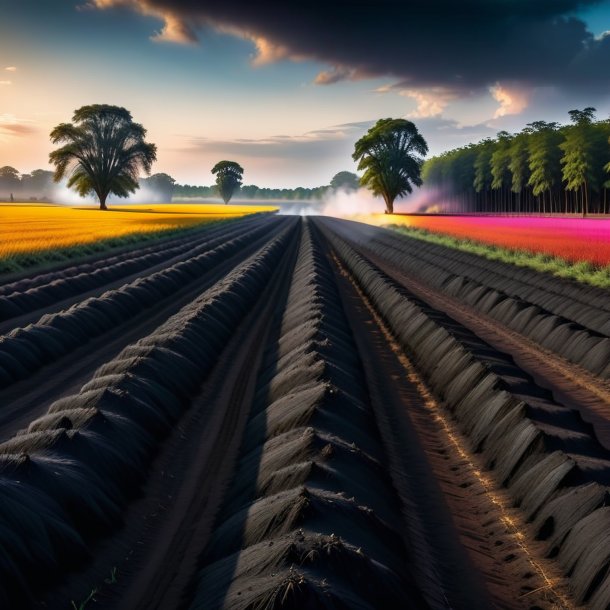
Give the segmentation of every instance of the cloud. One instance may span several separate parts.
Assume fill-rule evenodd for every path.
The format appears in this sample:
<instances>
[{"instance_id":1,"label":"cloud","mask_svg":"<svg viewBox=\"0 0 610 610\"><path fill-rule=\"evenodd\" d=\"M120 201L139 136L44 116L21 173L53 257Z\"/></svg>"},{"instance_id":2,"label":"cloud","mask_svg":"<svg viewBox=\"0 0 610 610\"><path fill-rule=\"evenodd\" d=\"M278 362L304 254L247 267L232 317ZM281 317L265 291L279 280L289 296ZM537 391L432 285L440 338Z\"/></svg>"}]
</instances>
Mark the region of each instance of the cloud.
<instances>
[{"instance_id":1,"label":"cloud","mask_svg":"<svg viewBox=\"0 0 610 610\"><path fill-rule=\"evenodd\" d=\"M288 3L284 1L216 0L93 0L90 4L97 8L128 7L163 20L163 28L157 39L193 43L205 26L212 26L253 41L256 51L255 64L289 58L309 58L331 66L319 74L315 82L326 84L367 76L389 76L408 83L407 89L417 90L439 86L464 91L474 88L484 91L499 81L531 86L535 85L610 89L610 79L601 77L610 62L610 37L595 38L582 20L573 16L578 10L599 4L601 0L463 0L457 9L454 0L413 0L406 2L379 0L374 3L352 3L315 0L305 3ZM427 112L435 111L433 104Z\"/></svg>"},{"instance_id":2,"label":"cloud","mask_svg":"<svg viewBox=\"0 0 610 610\"><path fill-rule=\"evenodd\" d=\"M201 137L197 138L190 138L188 152L202 152L235 157L239 159L251 159L298 160L304 161L309 160L316 162L329 158L337 154L344 154L349 157L353 144L374 122L368 122L350 123L311 131L301 135L278 135L257 139L248 139L218 140Z\"/></svg>"},{"instance_id":3,"label":"cloud","mask_svg":"<svg viewBox=\"0 0 610 610\"><path fill-rule=\"evenodd\" d=\"M259 66L276 62L282 59L290 58L291 55L287 47L280 45L276 45L269 40L262 37L253 36L250 37L256 48L256 53L253 62L254 65ZM299 58L293 57L292 59L296 60Z\"/></svg>"},{"instance_id":4,"label":"cloud","mask_svg":"<svg viewBox=\"0 0 610 610\"><path fill-rule=\"evenodd\" d=\"M0 86L8 86L12 84L12 81L8 80L0 80Z\"/></svg>"},{"instance_id":5,"label":"cloud","mask_svg":"<svg viewBox=\"0 0 610 610\"><path fill-rule=\"evenodd\" d=\"M15 115L9 114L2 114L0 117L0 135L22 137L31 135L38 132L38 129L32 125L32 121L17 118Z\"/></svg>"},{"instance_id":6,"label":"cloud","mask_svg":"<svg viewBox=\"0 0 610 610\"><path fill-rule=\"evenodd\" d=\"M343 67L336 67L330 70L319 72L314 81L316 83L314 84L325 85L333 84L345 80L355 80L355 70Z\"/></svg>"},{"instance_id":7,"label":"cloud","mask_svg":"<svg viewBox=\"0 0 610 610\"><path fill-rule=\"evenodd\" d=\"M375 124L376 120L370 120L336 125L315 130L299 135L276 135L264 138L223 140L200 137L195 138L187 137L188 147L178 151L190 154L233 158L238 161L265 160L277 167L282 166L294 168L298 165L321 166L328 166L334 159L338 166L338 160L344 159L343 164L351 164L351 156L355 142ZM503 127L486 123L463 125L455 120L436 115L420 118L417 123L418 128L429 144L431 155L487 137L493 137Z\"/></svg>"},{"instance_id":8,"label":"cloud","mask_svg":"<svg viewBox=\"0 0 610 610\"><path fill-rule=\"evenodd\" d=\"M17 67L13 66L7 66L9 67L5 67L4 70L9 72L13 72L17 71Z\"/></svg>"},{"instance_id":9,"label":"cloud","mask_svg":"<svg viewBox=\"0 0 610 610\"><path fill-rule=\"evenodd\" d=\"M501 104L494 114L494 119L508 115L519 114L528 106L528 95L526 91L522 89L512 87L511 88L498 84L490 88L492 97Z\"/></svg>"},{"instance_id":10,"label":"cloud","mask_svg":"<svg viewBox=\"0 0 610 610\"><path fill-rule=\"evenodd\" d=\"M441 115L443 111L449 103L451 101L459 97L459 93L457 91L441 87L436 87L427 89L404 89L399 91L400 95L414 99L417 104L417 108L406 116L409 118L424 118L437 116Z\"/></svg>"},{"instance_id":11,"label":"cloud","mask_svg":"<svg viewBox=\"0 0 610 610\"><path fill-rule=\"evenodd\" d=\"M189 25L179 18L170 14L166 14L163 16L164 20L164 25L162 29L151 37L154 41L163 42L193 43L197 42L197 38L194 32ZM151 13L155 16L158 16L154 13Z\"/></svg>"},{"instance_id":12,"label":"cloud","mask_svg":"<svg viewBox=\"0 0 610 610\"><path fill-rule=\"evenodd\" d=\"M155 6L155 3L144 0L92 0L76 7L80 10L122 8L129 8L134 9L144 15L159 18L163 23L161 30L152 34L151 39L158 42L167 42L193 44L199 40L196 31L199 24L199 19L192 19L178 11L172 10L171 6Z\"/></svg>"},{"instance_id":13,"label":"cloud","mask_svg":"<svg viewBox=\"0 0 610 610\"><path fill-rule=\"evenodd\" d=\"M475 142L483 139L487 137L494 137L500 129L499 127L486 122L471 124L462 124L455 120L443 117L438 116L427 117L419 119L417 123L417 127L427 141L429 148L429 156L436 155L444 151L465 145L471 142Z\"/></svg>"}]
</instances>

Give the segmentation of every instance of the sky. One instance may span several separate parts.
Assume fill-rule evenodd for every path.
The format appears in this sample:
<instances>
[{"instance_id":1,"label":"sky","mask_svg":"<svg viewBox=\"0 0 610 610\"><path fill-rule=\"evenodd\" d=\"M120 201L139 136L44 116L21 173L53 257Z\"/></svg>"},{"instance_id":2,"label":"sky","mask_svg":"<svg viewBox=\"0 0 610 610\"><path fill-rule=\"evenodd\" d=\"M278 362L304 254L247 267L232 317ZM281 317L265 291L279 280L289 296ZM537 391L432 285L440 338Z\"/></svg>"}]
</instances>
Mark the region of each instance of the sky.
<instances>
[{"instance_id":1,"label":"sky","mask_svg":"<svg viewBox=\"0 0 610 610\"><path fill-rule=\"evenodd\" d=\"M244 167L244 183L278 188L327 184L337 171L357 169L351 158L354 143L378 118L403 117L413 121L424 135L433 154L494 135L500 130L517 131L533 120L568 122L568 109L594 106L600 119L610 118L610 0L409 0L274 2L215 0L0 0L0 166L10 165L25 173L37 168L48 169L49 133L56 124L70 121L74 110L86 104L103 103L124 106L148 130L147 139L158 145L158 159L152 171L169 173L180 183L211 185L211 167L221 159L235 160Z\"/></svg>"}]
</instances>

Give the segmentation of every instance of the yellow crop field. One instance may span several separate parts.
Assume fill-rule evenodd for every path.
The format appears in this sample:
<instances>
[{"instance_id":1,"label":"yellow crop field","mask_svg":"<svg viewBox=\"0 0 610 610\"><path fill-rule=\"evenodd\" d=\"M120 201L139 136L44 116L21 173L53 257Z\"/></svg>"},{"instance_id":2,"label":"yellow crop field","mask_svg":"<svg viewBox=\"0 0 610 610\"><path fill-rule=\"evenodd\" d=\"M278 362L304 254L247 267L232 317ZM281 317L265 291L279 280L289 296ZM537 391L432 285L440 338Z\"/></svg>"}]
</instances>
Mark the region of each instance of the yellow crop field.
<instances>
[{"instance_id":1,"label":"yellow crop field","mask_svg":"<svg viewBox=\"0 0 610 610\"><path fill-rule=\"evenodd\" d=\"M223 205L203 204L115 205L104 211L89 207L70 207L51 204L16 204L0 204L0 259L7 259L16 255L34 253L89 244L100 240L187 227L216 220L241 216L257 212L272 211L278 209L270 206Z\"/></svg>"}]
</instances>

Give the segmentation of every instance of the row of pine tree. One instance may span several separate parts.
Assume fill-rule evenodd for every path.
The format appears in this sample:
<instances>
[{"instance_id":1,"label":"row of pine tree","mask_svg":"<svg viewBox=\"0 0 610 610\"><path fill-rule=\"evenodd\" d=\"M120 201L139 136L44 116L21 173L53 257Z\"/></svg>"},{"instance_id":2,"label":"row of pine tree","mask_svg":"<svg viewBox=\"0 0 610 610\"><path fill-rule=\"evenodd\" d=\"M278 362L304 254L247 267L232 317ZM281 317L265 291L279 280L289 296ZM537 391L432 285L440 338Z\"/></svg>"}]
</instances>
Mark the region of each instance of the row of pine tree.
<instances>
[{"instance_id":1,"label":"row of pine tree","mask_svg":"<svg viewBox=\"0 0 610 610\"><path fill-rule=\"evenodd\" d=\"M498 132L496 139L488 139L432 157L425 162L422 175L425 184L439 189L449 203L451 212L562 214L610 214L610 120L596 121L594 108L589 107L582 110L571 110L569 114L571 123L567 125L537 121L529 124L519 133Z\"/></svg>"}]
</instances>

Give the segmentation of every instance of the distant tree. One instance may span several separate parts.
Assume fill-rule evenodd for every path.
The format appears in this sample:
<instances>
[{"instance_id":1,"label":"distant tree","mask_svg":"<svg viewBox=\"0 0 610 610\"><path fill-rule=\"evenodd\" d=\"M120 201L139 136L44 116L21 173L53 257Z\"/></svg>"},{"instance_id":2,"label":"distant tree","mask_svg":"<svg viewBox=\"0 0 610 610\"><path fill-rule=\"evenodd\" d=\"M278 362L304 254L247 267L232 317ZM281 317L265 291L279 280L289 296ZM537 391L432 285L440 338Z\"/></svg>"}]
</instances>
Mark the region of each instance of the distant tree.
<instances>
[{"instance_id":1,"label":"distant tree","mask_svg":"<svg viewBox=\"0 0 610 610\"><path fill-rule=\"evenodd\" d=\"M580 194L580 206L583 216L588 213L591 196L591 192L598 192L605 185L603 164L605 143L605 133L593 124L595 117L595 108L588 107L583 110L570 110L569 114L573 124L565 129L565 140L559 145L564 154L561 159L562 175L566 191Z\"/></svg>"},{"instance_id":2,"label":"distant tree","mask_svg":"<svg viewBox=\"0 0 610 610\"><path fill-rule=\"evenodd\" d=\"M490 192L493 178L491 170L491 161L495 146L495 142L490 139L485 139L479 144L474 163L474 175L473 186L476 193L482 195L484 201Z\"/></svg>"},{"instance_id":3,"label":"distant tree","mask_svg":"<svg viewBox=\"0 0 610 610\"><path fill-rule=\"evenodd\" d=\"M508 168L511 174L511 191L517 195L517 211L520 212L522 207L522 195L529 179L528 150L528 137L529 131L524 131L516 135L512 138L508 153L509 159Z\"/></svg>"},{"instance_id":4,"label":"distant tree","mask_svg":"<svg viewBox=\"0 0 610 610\"><path fill-rule=\"evenodd\" d=\"M370 189L374 195L383 197L386 205L386 213L393 214L393 205L396 198L412 192L414 186L422 186L421 172L423 158L428 152L427 144L415 125L407 119L380 119L365 135L356 142L353 159L359 162L358 169L364 172L359 184Z\"/></svg>"},{"instance_id":5,"label":"distant tree","mask_svg":"<svg viewBox=\"0 0 610 610\"><path fill-rule=\"evenodd\" d=\"M496 210L504 211L508 211L511 191L511 178L509 169L510 159L510 146L512 137L507 131L500 131L497 135L497 140L490 161L490 168L492 177L491 188L499 192L499 205L496 196Z\"/></svg>"},{"instance_id":6,"label":"distant tree","mask_svg":"<svg viewBox=\"0 0 610 610\"><path fill-rule=\"evenodd\" d=\"M330 185L331 188L336 190L340 188L346 190L357 190L359 186L359 177L355 174L351 172L347 171L341 171L334 176L331 180Z\"/></svg>"},{"instance_id":7,"label":"distant tree","mask_svg":"<svg viewBox=\"0 0 610 610\"><path fill-rule=\"evenodd\" d=\"M210 172L216 175L216 183L219 193L226 205L229 202L234 193L238 190L242 183L241 181L244 170L237 162L224 160L217 163Z\"/></svg>"},{"instance_id":8,"label":"distant tree","mask_svg":"<svg viewBox=\"0 0 610 610\"><path fill-rule=\"evenodd\" d=\"M8 166L0 167L0 195L8 198L15 191L19 190L20 184L20 174L14 167Z\"/></svg>"},{"instance_id":9,"label":"distant tree","mask_svg":"<svg viewBox=\"0 0 610 610\"><path fill-rule=\"evenodd\" d=\"M240 191L244 198L253 199L257 197L257 194L260 188L256 185L245 185L241 187Z\"/></svg>"},{"instance_id":10,"label":"distant tree","mask_svg":"<svg viewBox=\"0 0 610 610\"><path fill-rule=\"evenodd\" d=\"M607 190L610 189L610 178L604 176L605 179L603 183L604 191L603 213L607 213ZM605 174L610 174L610 161L604 167ZM604 158L610 158L610 154L608 151L608 147L606 147ZM610 147L610 137L608 137L608 144ZM610 128L610 121L607 126Z\"/></svg>"},{"instance_id":11,"label":"distant tree","mask_svg":"<svg viewBox=\"0 0 610 610\"><path fill-rule=\"evenodd\" d=\"M30 197L48 197L50 194L51 188L53 184L53 172L48 170L36 169L31 172L31 174L23 174L21 177L21 193Z\"/></svg>"},{"instance_id":12,"label":"distant tree","mask_svg":"<svg viewBox=\"0 0 610 610\"><path fill-rule=\"evenodd\" d=\"M595 119L596 108L590 107L586 107L585 109L581 110L576 109L568 111L568 114L573 124L580 126L585 125L589 125L593 123Z\"/></svg>"},{"instance_id":13,"label":"distant tree","mask_svg":"<svg viewBox=\"0 0 610 610\"><path fill-rule=\"evenodd\" d=\"M529 140L529 163L530 175L528 184L532 189L533 195L540 198L541 206L538 211L546 212L551 211L553 190L561 184L560 165L559 160L561 156L559 145L562 139L562 135L558 130L558 124L554 122L550 123L543 121L536 121L527 125L532 131ZM549 205L547 210L547 200Z\"/></svg>"},{"instance_id":14,"label":"distant tree","mask_svg":"<svg viewBox=\"0 0 610 610\"><path fill-rule=\"evenodd\" d=\"M56 167L54 178L56 182L68 175L68 187L74 187L81 197L91 193L97 194L101 210L106 210L106 198L112 193L120 197L126 197L137 190L139 173L141 169L149 175L152 164L156 159L156 146L145 141L146 131L142 125L133 122L131 113L123 107L96 104L82 107L74 112L73 119L74 123L63 123L54 128L50 135L53 144L63 144L60 148L50 153L50 160Z\"/></svg>"},{"instance_id":15,"label":"distant tree","mask_svg":"<svg viewBox=\"0 0 610 610\"><path fill-rule=\"evenodd\" d=\"M148 178L141 181L148 187L153 190L159 201L164 202L171 202L175 187L176 182L174 178L165 173L157 173L152 175Z\"/></svg>"}]
</instances>

